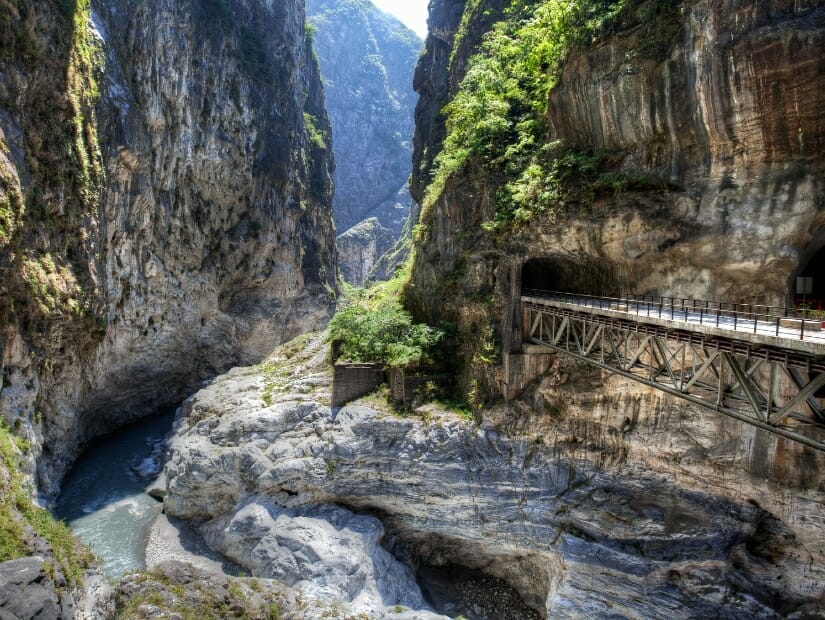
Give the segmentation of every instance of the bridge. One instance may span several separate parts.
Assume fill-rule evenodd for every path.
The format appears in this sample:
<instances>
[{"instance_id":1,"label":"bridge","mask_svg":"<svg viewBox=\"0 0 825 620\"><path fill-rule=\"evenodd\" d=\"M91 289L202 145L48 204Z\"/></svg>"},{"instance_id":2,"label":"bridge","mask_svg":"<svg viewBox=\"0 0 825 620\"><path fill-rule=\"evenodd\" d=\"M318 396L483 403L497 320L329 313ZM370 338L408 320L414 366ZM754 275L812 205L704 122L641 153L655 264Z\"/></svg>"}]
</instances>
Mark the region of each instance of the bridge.
<instances>
[{"instance_id":1,"label":"bridge","mask_svg":"<svg viewBox=\"0 0 825 620\"><path fill-rule=\"evenodd\" d=\"M526 290L521 293L521 340L546 350L561 353L767 431L825 452L825 412L819 397L825 393L825 334L819 313L776 307L645 296L599 297L549 291Z\"/></svg>"}]
</instances>

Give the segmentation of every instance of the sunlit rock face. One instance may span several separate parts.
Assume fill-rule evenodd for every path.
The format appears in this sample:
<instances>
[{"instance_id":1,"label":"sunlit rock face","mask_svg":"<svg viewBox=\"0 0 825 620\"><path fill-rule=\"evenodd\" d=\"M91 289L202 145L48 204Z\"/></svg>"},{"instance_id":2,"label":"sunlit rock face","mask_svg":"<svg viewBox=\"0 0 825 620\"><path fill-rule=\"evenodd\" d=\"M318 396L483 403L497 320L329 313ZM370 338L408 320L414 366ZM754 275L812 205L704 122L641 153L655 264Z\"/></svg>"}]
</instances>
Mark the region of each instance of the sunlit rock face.
<instances>
[{"instance_id":1,"label":"sunlit rock face","mask_svg":"<svg viewBox=\"0 0 825 620\"><path fill-rule=\"evenodd\" d=\"M328 111L332 124L333 146L336 157L334 209L337 232L342 236L358 225L358 232L342 240L349 248L356 244L372 257L376 243L382 248L378 255L368 259L366 273L362 276L361 260L346 252L341 255L342 275L350 283L363 284L377 259L388 247L385 239L395 240L399 237L410 211L411 200L407 186L410 175L414 109L417 97L412 88L414 68L423 45L422 41L396 18L381 11L367 0L346 3L333 0L307 0L307 14L314 30L313 41L324 81ZM359 224L374 218L378 223L367 230Z\"/></svg>"},{"instance_id":2,"label":"sunlit rock face","mask_svg":"<svg viewBox=\"0 0 825 620\"><path fill-rule=\"evenodd\" d=\"M336 256L331 209L330 127L325 112L320 76L307 37L303 2L131 2L95 2L90 15L65 16L49 3L32 3L17 14L24 33L33 23L49 25L32 33L33 43L58 55L60 42L81 38L59 61L39 64L23 51L0 59L4 85L0 100L0 124L16 183L0 187L0 192L18 191L28 206L12 239L2 238L9 296L14 302L3 307L3 382L0 404L7 423L30 422L42 490L51 493L82 443L93 435L186 397L201 381L235 364L256 362L282 340L318 326L328 317L336 286ZM69 149L76 143L67 173L44 180L45 156L37 147L65 125ZM26 113L26 101L44 95L44 83L57 84L49 94L56 108L70 111L49 126ZM82 109L80 130L71 128L77 91L92 102ZM9 255L29 258L39 270L6 259ZM75 60L90 49L94 58L86 65ZM91 190L75 192L83 181Z\"/></svg>"},{"instance_id":3,"label":"sunlit rock face","mask_svg":"<svg viewBox=\"0 0 825 620\"><path fill-rule=\"evenodd\" d=\"M819 112L825 102L825 75L819 61L825 48L825 14L817 2L686 2L658 11L652 2L631 3L640 20L647 14L649 23L628 21L628 28L570 52L548 103L549 138L577 149L610 153L622 174L650 174L667 188L644 192L628 190L598 198L584 213L575 209L555 221L538 215L520 230L499 238L480 225L495 218L497 180L474 163L448 181L441 197L421 219L423 234L417 250L410 301L431 319L454 318L474 295L509 295L509 266L540 256L572 256L607 266L615 277L608 285L638 292L752 303L782 304L792 301L791 282L825 244L823 130ZM484 31L501 15L502 1L485 0L475 10L459 47L452 49L464 3L445 0L434 3L431 19L434 28L417 71L416 85L421 96L417 109L413 196L422 202L444 135L442 107L453 96ZM431 291L445 281L455 283L452 304L432 304ZM574 290L579 283L560 283Z\"/></svg>"},{"instance_id":4,"label":"sunlit rock face","mask_svg":"<svg viewBox=\"0 0 825 620\"><path fill-rule=\"evenodd\" d=\"M326 513L320 506L333 504L381 518L392 550L422 566L462 566L485 571L511 585L541 618L620 617L803 617L819 608L825 595L825 555L820 536L824 504L821 459L804 472L741 462L739 443L753 442L762 458L771 459L770 439L752 429L629 389L629 385L561 363L521 401L490 408L480 426L430 405L405 418L362 402L330 410L330 373L320 348L289 360L277 355L268 366L233 370L196 394L183 405L167 465L166 512L198 523L210 543L256 574L269 575L304 561L307 545L332 537L331 545L353 544L346 525L292 542L293 534L279 533L287 522L298 528ZM339 578L327 580L318 570L305 572L308 592L327 586L339 593L349 588L352 571L338 570ZM544 393L567 398L567 407L547 415ZM381 571L398 584L398 572Z\"/></svg>"},{"instance_id":5,"label":"sunlit rock face","mask_svg":"<svg viewBox=\"0 0 825 620\"><path fill-rule=\"evenodd\" d=\"M560 268L546 278L564 291L585 287L754 303L786 303L792 300L792 281L825 244L824 132L818 111L825 103L825 77L820 60L825 52L825 13L817 2L687 2L647 26L616 32L569 54L548 102L549 138L585 150L602 150L614 156L621 171L649 173L664 181L668 189L601 196L586 213L574 210L555 221L538 216L519 230L499 235L481 227L495 217L497 180L474 162L447 181L443 195L423 215L407 303L421 318L455 320L470 344L461 341L462 391L496 398L503 373L502 357L487 366L477 363L478 333L488 328L493 348L506 350L511 338L506 321L523 263L534 258L599 270L596 283L562 277L577 270ZM716 613L748 614L717 586L724 581L780 614L812 613L824 596L819 582L825 561L818 525L825 492L822 454L648 390L639 385L560 358L513 404L483 411L485 423L506 432L541 438L557 450L570 449L570 462L615 474L621 487L633 486L647 499L617 497L584 484L585 492L613 515L624 505L636 515L612 522L608 529L618 533L625 522L635 536L665 513L657 480L668 480L681 496L708 495L762 510L744 547L730 539L727 565L737 576L725 577L699 553L663 581L684 592L697 588L716 592ZM466 2L442 0L433 3L428 51L417 68L416 86L421 96L417 110L413 196L422 201L444 136L442 107L455 94L474 49L507 2L478 2L460 47L453 45ZM650 590L656 578L645 569L630 579L642 596L618 593L605 552L576 555L564 557L567 572L548 600L549 617L616 615L666 617L675 608ZM587 532L608 522L591 507L578 514ZM665 517L662 531L681 530L690 541L689 524ZM644 563L652 556L643 547L622 550ZM658 611L646 608L648 596L660 603ZM645 513L648 499L663 512ZM691 508L679 507L674 514L694 514ZM638 2L640 12L658 3Z\"/></svg>"},{"instance_id":6,"label":"sunlit rock face","mask_svg":"<svg viewBox=\"0 0 825 620\"><path fill-rule=\"evenodd\" d=\"M368 218L338 236L337 240L340 260L341 275L348 282L356 284L363 284L370 278L373 268L380 257L391 248L393 239L388 230L384 228L376 218Z\"/></svg>"}]
</instances>

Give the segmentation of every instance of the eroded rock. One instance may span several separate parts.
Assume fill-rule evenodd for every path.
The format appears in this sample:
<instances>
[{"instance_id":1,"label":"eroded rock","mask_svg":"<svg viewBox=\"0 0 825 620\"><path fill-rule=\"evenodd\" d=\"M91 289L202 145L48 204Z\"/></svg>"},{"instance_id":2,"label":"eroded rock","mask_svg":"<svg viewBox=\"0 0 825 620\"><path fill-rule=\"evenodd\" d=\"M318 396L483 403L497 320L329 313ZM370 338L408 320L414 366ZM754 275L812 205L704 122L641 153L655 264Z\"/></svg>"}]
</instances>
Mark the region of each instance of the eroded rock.
<instances>
[{"instance_id":1,"label":"eroded rock","mask_svg":"<svg viewBox=\"0 0 825 620\"><path fill-rule=\"evenodd\" d=\"M273 578L314 598L345 602L355 611L374 615L384 608L399 605L418 610L427 609L410 570L395 559L381 546L384 530L378 518L362 515L356 515L344 508L333 506L310 506L294 510L287 509L253 498L234 512L227 522L220 521L206 528L207 538L213 546L260 577Z\"/></svg>"},{"instance_id":2,"label":"eroded rock","mask_svg":"<svg viewBox=\"0 0 825 620\"><path fill-rule=\"evenodd\" d=\"M70 598L59 595L55 582L48 576L45 560L37 555L0 563L0 619L5 620L17 620L23 618L44 618L66 620L74 619L74 606Z\"/></svg>"},{"instance_id":3,"label":"eroded rock","mask_svg":"<svg viewBox=\"0 0 825 620\"><path fill-rule=\"evenodd\" d=\"M639 421L624 433L603 418L589 420L572 405L564 417L537 417L531 430L529 417L514 407L495 412L511 421L521 416L527 426L512 436L495 429L493 412L481 428L428 406L407 419L357 402L335 411L323 403L327 387L298 399L283 374L264 402L263 392L274 380L257 369L238 370L217 380L185 403L166 469L169 482L166 511L203 524L204 532L224 528L245 505L277 506L265 519L316 504L334 503L380 515L397 551L431 567L458 564L498 577L515 588L528 605L548 618L611 614L665 618L675 610L696 616L770 617L797 612L824 599L822 550L806 528L792 527L747 498L749 494L769 493L770 482L752 477L737 491L710 475L713 466L705 461L687 468L669 468L634 446L650 442L647 426ZM690 437L698 421L675 408L666 428L656 427L661 436ZM817 520L817 496L797 491L806 519ZM296 382L313 373L305 362L294 360ZM247 542L244 562L255 562L253 546Z\"/></svg>"}]
</instances>

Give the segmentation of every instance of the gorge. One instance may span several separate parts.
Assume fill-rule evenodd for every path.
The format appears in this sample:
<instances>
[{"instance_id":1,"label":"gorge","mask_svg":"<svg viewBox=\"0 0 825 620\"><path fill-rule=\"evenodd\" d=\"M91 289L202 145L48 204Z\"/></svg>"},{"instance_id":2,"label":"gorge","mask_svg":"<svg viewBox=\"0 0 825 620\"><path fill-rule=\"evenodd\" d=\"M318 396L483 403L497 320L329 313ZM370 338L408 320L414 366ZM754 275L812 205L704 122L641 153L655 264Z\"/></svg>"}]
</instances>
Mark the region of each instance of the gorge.
<instances>
[{"instance_id":1,"label":"gorge","mask_svg":"<svg viewBox=\"0 0 825 620\"><path fill-rule=\"evenodd\" d=\"M341 298L333 212L335 116L321 78L325 61L353 62L336 47L336 35L378 48L380 22L362 0L307 2L311 28L300 0L48 2L0 0L0 341L3 381L0 391L0 617L407 618L818 618L825 608L825 454L560 354L543 351L538 369L515 324L522 287L600 294L616 291L792 306L796 275L817 275L825 239L825 131L825 7L814 0L592 0L570 2L514 0L432 0L428 38L417 64L411 195L420 208L409 263L390 283ZM161 487L163 515L149 539L150 570L105 580L95 560L29 500L31 482L42 505L53 504L67 470L92 439L160 409L177 407ZM326 321L355 307L363 321L351 340L377 339L392 377L424 377L401 408L392 403L395 384L333 407L334 348L342 360L364 365L351 342L329 344ZM380 201L367 238L382 226L401 234L393 209L404 180L395 168L379 191L364 184L361 194ZM378 135L392 125L404 77L389 75L368 122ZM227 571L199 559L184 531L239 570ZM394 165L406 139L392 138L372 163ZM336 148L339 172L373 166ZM326 33L319 22L338 9L351 18ZM363 216L343 211L335 219L354 224Z\"/></svg>"},{"instance_id":2,"label":"gorge","mask_svg":"<svg viewBox=\"0 0 825 620\"><path fill-rule=\"evenodd\" d=\"M362 285L369 279L387 279L392 273L373 273L379 258L399 240L411 209L408 181L410 177L415 94L412 88L412 74L423 44L416 35L394 17L379 10L370 1L308 0L307 10L325 89L327 108L332 124L332 143L336 156L334 209L342 278L351 284Z\"/></svg>"}]
</instances>

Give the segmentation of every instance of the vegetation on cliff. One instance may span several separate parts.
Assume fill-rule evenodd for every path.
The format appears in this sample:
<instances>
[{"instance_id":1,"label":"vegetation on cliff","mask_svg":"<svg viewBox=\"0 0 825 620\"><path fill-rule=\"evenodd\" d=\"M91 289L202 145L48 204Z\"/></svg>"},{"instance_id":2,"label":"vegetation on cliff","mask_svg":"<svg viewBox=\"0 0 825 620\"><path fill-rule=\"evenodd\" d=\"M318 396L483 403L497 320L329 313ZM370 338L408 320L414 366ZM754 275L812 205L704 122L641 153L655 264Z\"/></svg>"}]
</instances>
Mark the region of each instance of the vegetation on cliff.
<instances>
[{"instance_id":1,"label":"vegetation on cliff","mask_svg":"<svg viewBox=\"0 0 825 620\"><path fill-rule=\"evenodd\" d=\"M43 554L43 539L47 542L54 564L55 573L58 568L70 586L78 584L82 578L84 570L92 565L94 557L90 551L76 539L66 525L54 519L48 511L34 505L31 499L31 491L21 470L22 453L28 449L26 441L13 435L7 427L0 422L0 562L30 555L37 549L39 553Z\"/></svg>"},{"instance_id":2,"label":"vegetation on cliff","mask_svg":"<svg viewBox=\"0 0 825 620\"><path fill-rule=\"evenodd\" d=\"M93 232L104 180L102 160L98 143L95 106L100 95L98 81L103 59L100 42L89 29L91 0L68 2L55 0L37 8L30 0L1 0L0 5L0 72L8 76L8 89L0 91L0 106L21 122L21 139L16 145L8 135L0 138L0 273L4 273L9 291L0 302L0 317L21 316L30 321L47 321L55 318L91 320L96 312L97 285L89 272L89 264L96 260L98 250ZM96 320L87 325L88 332L95 332ZM46 237L51 241L47 246L35 240Z\"/></svg>"},{"instance_id":3,"label":"vegetation on cliff","mask_svg":"<svg viewBox=\"0 0 825 620\"><path fill-rule=\"evenodd\" d=\"M564 59L572 47L595 43L620 27L623 17L640 3L630 0L549 0L542 2L515 0L505 12L505 19L497 23L485 37L477 53L469 60L467 71L455 96L445 107L447 133L424 203L425 213L444 191L448 179L462 170L472 158L498 180L496 218L486 226L493 229L505 224L525 223L539 212L552 219L570 205L587 205L599 194L660 185L659 179L643 174L629 174L618 169L616 160L608 154L551 141L548 108L549 93L557 83ZM467 4L453 49L457 49L472 17L479 7L479 0ZM664 11L677 3L670 0L652 10Z\"/></svg>"}]
</instances>

